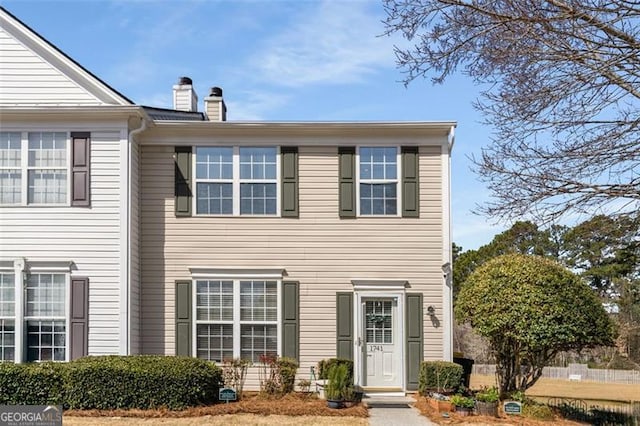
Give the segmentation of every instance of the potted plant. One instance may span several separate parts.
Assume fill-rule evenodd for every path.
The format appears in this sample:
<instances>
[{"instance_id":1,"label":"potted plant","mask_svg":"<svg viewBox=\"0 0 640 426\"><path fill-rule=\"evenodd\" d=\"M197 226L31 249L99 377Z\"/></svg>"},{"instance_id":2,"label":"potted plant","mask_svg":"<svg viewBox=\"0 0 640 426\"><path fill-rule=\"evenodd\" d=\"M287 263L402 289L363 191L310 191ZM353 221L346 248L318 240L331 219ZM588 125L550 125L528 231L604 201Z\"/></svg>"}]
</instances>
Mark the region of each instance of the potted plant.
<instances>
[{"instance_id":1,"label":"potted plant","mask_svg":"<svg viewBox=\"0 0 640 426\"><path fill-rule=\"evenodd\" d=\"M475 399L458 394L451 397L451 402L455 408L455 412L462 416L466 416L472 414L475 404Z\"/></svg>"},{"instance_id":2,"label":"potted plant","mask_svg":"<svg viewBox=\"0 0 640 426\"><path fill-rule=\"evenodd\" d=\"M453 407L449 396L435 392L430 392L427 400L432 407L439 412L453 412Z\"/></svg>"},{"instance_id":3,"label":"potted plant","mask_svg":"<svg viewBox=\"0 0 640 426\"><path fill-rule=\"evenodd\" d=\"M475 396L476 402L476 410L479 415L484 415L489 416L498 417L498 411L499 393L497 387L492 387L490 388L484 388L477 392Z\"/></svg>"},{"instance_id":4,"label":"potted plant","mask_svg":"<svg viewBox=\"0 0 640 426\"><path fill-rule=\"evenodd\" d=\"M328 372L328 381L324 391L327 402L327 406L330 408L340 408L344 407L344 401L350 388L352 388L350 383L348 367L343 364L331 366Z\"/></svg>"}]
</instances>

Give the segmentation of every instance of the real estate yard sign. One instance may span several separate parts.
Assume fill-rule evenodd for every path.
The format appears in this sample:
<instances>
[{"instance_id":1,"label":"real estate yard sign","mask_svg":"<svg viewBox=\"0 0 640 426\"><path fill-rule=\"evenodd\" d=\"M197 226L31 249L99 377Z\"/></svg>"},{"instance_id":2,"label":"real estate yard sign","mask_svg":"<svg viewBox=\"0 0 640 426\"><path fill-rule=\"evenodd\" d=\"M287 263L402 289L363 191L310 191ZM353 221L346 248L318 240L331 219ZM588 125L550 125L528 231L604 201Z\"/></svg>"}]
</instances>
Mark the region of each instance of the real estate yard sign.
<instances>
[{"instance_id":1,"label":"real estate yard sign","mask_svg":"<svg viewBox=\"0 0 640 426\"><path fill-rule=\"evenodd\" d=\"M230 401L235 401L237 398L237 394L235 390L231 388L222 388L220 389L219 390L219 401L226 401L227 403Z\"/></svg>"},{"instance_id":2,"label":"real estate yard sign","mask_svg":"<svg viewBox=\"0 0 640 426\"><path fill-rule=\"evenodd\" d=\"M504 410L505 414L514 415L521 415L522 411L522 405L520 402L514 401L505 401L504 404Z\"/></svg>"}]
</instances>

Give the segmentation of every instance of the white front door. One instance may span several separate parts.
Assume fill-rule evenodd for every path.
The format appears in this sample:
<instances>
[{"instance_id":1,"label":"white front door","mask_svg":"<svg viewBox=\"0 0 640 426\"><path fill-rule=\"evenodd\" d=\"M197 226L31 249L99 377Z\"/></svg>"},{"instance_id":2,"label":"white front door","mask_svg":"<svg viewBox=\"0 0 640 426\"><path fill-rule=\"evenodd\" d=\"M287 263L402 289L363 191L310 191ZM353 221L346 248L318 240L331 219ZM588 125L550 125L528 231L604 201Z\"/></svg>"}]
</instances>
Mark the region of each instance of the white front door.
<instances>
[{"instance_id":1,"label":"white front door","mask_svg":"<svg viewBox=\"0 0 640 426\"><path fill-rule=\"evenodd\" d=\"M398 313L398 303L395 297L362 298L363 328L362 335L364 336L363 355L364 386L371 387L402 387L402 358L400 332L400 319Z\"/></svg>"}]
</instances>

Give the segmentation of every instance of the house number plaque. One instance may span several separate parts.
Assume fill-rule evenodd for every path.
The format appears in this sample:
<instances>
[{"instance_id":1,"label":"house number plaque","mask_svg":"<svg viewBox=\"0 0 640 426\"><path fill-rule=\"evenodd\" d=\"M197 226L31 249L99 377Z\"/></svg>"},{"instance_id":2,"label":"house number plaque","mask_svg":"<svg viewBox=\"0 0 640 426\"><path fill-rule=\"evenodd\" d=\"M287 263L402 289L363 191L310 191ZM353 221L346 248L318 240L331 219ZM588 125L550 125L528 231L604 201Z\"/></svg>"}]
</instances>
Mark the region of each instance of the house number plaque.
<instances>
[{"instance_id":1,"label":"house number plaque","mask_svg":"<svg viewBox=\"0 0 640 426\"><path fill-rule=\"evenodd\" d=\"M371 352L383 351L383 349L382 345L369 345L368 351Z\"/></svg>"}]
</instances>

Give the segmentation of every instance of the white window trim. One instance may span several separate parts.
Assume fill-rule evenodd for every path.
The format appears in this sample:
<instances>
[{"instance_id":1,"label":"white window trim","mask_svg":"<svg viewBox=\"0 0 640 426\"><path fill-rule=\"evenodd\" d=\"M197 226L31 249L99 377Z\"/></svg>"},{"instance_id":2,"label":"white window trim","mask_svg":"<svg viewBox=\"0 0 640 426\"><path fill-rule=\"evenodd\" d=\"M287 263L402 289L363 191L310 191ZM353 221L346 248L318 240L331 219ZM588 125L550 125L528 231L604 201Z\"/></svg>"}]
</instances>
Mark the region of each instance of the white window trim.
<instances>
[{"instance_id":1,"label":"white window trim","mask_svg":"<svg viewBox=\"0 0 640 426\"><path fill-rule=\"evenodd\" d=\"M38 321L36 320L57 321L64 320L65 324L65 357L64 361L53 361L56 362L66 362L70 361L70 306L71 302L70 297L70 273L61 269L50 271L52 270L34 270L30 268L29 273L36 274L56 274L65 276L65 292L64 297L65 309L64 318L60 317L31 317L26 314L26 305L27 301L26 296L26 292L27 284L25 279L23 286L24 290L23 309L23 316L21 322L23 328L22 333L24 337L23 348L23 359L26 363L28 351L27 330L26 324L28 320ZM35 362L45 362L43 361L32 361ZM54 360L45 360L49 362Z\"/></svg>"},{"instance_id":2,"label":"white window trim","mask_svg":"<svg viewBox=\"0 0 640 426\"><path fill-rule=\"evenodd\" d=\"M401 189L402 175L402 159L400 146L394 145L368 145L364 144L356 146L355 176L356 194L356 211L357 217L361 217L365 218L370 217L374 218L391 217L402 217L402 193ZM397 170L396 179L370 179L362 180L362 183L373 183L377 184L394 183L396 184L397 203L395 215L389 215L385 214L381 215L372 214L362 215L360 211L360 185L361 181L360 176L360 149L364 147L379 148L396 148L396 158Z\"/></svg>"},{"instance_id":3,"label":"white window trim","mask_svg":"<svg viewBox=\"0 0 640 426\"><path fill-rule=\"evenodd\" d=\"M274 276L257 276L251 272L256 270L247 270L235 274L223 273L219 275L215 274L198 274L199 268L191 268L192 274L192 316L193 320L192 333L192 356L197 358L197 325L213 323L210 321L199 321L197 318L197 280L229 281L233 281L233 358L240 358L241 354L241 324L272 324L274 321L264 321L256 322L240 320L240 281L276 281L277 315L276 323L277 335L277 355L282 357L282 274L278 277ZM229 323L224 321L214 323Z\"/></svg>"},{"instance_id":4,"label":"white window trim","mask_svg":"<svg viewBox=\"0 0 640 426\"><path fill-rule=\"evenodd\" d=\"M27 262L24 258L8 259L0 259L0 272L9 273L14 273L15 294L14 325L15 334L14 341L14 363L22 363L27 361L27 343L26 322L30 317L26 316L26 278L29 273L38 274L42 273L65 274L65 358L64 363L70 361L70 318L71 300L70 296L71 268L73 263L69 261L39 261Z\"/></svg>"},{"instance_id":5,"label":"white window trim","mask_svg":"<svg viewBox=\"0 0 640 426\"><path fill-rule=\"evenodd\" d=\"M18 168L14 167L1 167L2 170L19 170L21 178L21 186L20 203L12 203L8 204L0 203L1 206L6 207L63 207L70 206L72 184L71 179L71 140L69 131L42 129L30 129L29 131L7 130L6 133L20 133L21 153L20 165ZM29 166L28 155L29 151L28 138L29 133L65 133L66 137L66 167L36 167ZM66 170L66 199L64 203L28 203L28 174L29 170Z\"/></svg>"},{"instance_id":6,"label":"white window trim","mask_svg":"<svg viewBox=\"0 0 640 426\"><path fill-rule=\"evenodd\" d=\"M14 312L13 316L4 315L0 315L0 321L8 320L13 321L14 327L14 345L13 343L14 351L14 357L13 361L15 362L16 352L17 348L16 347L16 333L17 335L16 326L17 326L16 321L16 313L17 315L16 308L17 310L16 301L17 296L16 287L16 276L13 267L9 268L4 268L5 265L1 265L0 274L13 275L14 277L14 295L13 302L14 306L13 308ZM0 362L7 362L12 360L5 361L2 356L2 358L0 358Z\"/></svg>"},{"instance_id":7,"label":"white window trim","mask_svg":"<svg viewBox=\"0 0 640 426\"><path fill-rule=\"evenodd\" d=\"M281 157L280 146L266 146L276 148L276 179L240 179L240 145L217 145L214 147L220 147L233 148L233 157L232 161L233 179L198 179L196 171L197 165L197 149L211 147L207 145L196 145L192 147L192 176L193 186L192 209L194 216L207 217L257 217L262 218L281 217ZM240 187L241 183L276 183L276 214L240 214ZM218 214L198 213L197 208L197 183L232 183L233 209L232 214ZM242 145L243 149L255 147L251 145L246 146ZM257 147L266 148L261 146L255 146Z\"/></svg>"}]
</instances>

